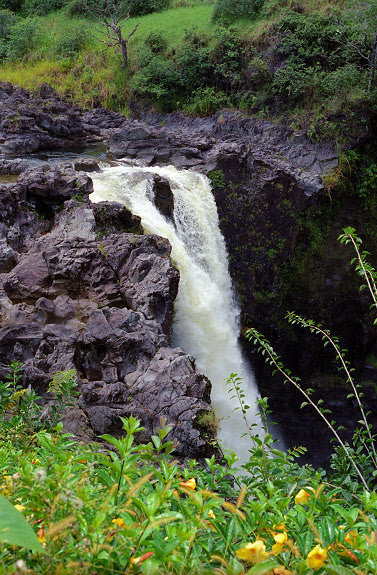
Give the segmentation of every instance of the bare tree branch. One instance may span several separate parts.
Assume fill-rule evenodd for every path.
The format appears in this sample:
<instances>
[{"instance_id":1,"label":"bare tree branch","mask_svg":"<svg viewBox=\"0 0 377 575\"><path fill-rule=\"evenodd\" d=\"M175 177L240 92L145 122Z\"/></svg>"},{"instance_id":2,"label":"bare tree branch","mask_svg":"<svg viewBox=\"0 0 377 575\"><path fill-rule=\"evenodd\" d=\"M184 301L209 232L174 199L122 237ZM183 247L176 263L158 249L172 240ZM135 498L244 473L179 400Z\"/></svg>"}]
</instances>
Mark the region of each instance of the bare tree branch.
<instances>
[{"instance_id":1,"label":"bare tree branch","mask_svg":"<svg viewBox=\"0 0 377 575\"><path fill-rule=\"evenodd\" d=\"M110 0L106 0L105 6L101 6L89 8L88 4L86 5L88 12L97 17L99 23L105 30L94 27L97 32L106 36L107 40L100 40L109 47L114 47L118 46L121 48L122 58L122 67L126 69L128 60L127 43L136 31L140 23L138 23L130 33L124 38L121 27L125 20L129 19L129 14L119 0L115 2L110 3Z\"/></svg>"}]
</instances>

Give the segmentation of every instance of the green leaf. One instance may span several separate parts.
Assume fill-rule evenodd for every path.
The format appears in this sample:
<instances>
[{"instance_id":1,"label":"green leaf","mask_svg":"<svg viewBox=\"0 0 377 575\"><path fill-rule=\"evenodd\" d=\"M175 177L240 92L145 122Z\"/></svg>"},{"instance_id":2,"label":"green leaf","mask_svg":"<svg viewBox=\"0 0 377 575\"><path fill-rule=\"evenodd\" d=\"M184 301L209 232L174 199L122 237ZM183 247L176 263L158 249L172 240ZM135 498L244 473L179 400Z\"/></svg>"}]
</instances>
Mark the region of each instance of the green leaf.
<instances>
[{"instance_id":1,"label":"green leaf","mask_svg":"<svg viewBox=\"0 0 377 575\"><path fill-rule=\"evenodd\" d=\"M323 541L326 546L331 544L334 540L335 536L335 528L334 524L331 520L330 518L324 517L323 517L321 521L321 523L318 527L320 532L321 537Z\"/></svg>"},{"instance_id":2,"label":"green leaf","mask_svg":"<svg viewBox=\"0 0 377 575\"><path fill-rule=\"evenodd\" d=\"M246 575L263 575L267 573L273 569L278 566L278 563L274 561L270 560L266 560L254 566L248 571Z\"/></svg>"},{"instance_id":3,"label":"green leaf","mask_svg":"<svg viewBox=\"0 0 377 575\"><path fill-rule=\"evenodd\" d=\"M354 575L354 572L343 565L328 565L324 566L326 573L330 574L331 575Z\"/></svg>"},{"instance_id":4,"label":"green leaf","mask_svg":"<svg viewBox=\"0 0 377 575\"><path fill-rule=\"evenodd\" d=\"M32 528L20 511L19 511L4 497L0 495L0 541L6 543L30 549L35 552L47 553L41 544Z\"/></svg>"}]
</instances>

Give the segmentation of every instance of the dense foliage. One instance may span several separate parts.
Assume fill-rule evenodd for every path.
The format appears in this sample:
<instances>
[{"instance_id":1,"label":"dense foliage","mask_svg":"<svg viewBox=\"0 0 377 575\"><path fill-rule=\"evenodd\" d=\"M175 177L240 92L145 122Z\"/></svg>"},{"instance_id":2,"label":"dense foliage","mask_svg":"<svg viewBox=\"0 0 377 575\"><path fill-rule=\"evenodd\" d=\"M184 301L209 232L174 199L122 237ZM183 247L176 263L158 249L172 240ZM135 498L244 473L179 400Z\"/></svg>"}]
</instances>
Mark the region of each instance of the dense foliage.
<instances>
[{"instance_id":1,"label":"dense foliage","mask_svg":"<svg viewBox=\"0 0 377 575\"><path fill-rule=\"evenodd\" d=\"M121 70L121 59L109 49L102 54L99 49L104 36L92 29L97 27L94 14L101 4L92 0L15 0L10 1L0 0L0 58L3 62L1 76L16 83L31 84L21 68L25 62L41 82L46 81L85 105L99 104L125 109L135 98L167 111L182 109L190 113L211 113L223 107L235 107L250 113L277 115L286 112L303 122L312 137L347 138L347 134L361 132L365 117L374 112L376 51L375 26L377 19L377 2L352 2L336 0L310 1L243 0L237 3L226 0L111 0L110 8L125 13L123 28L124 38L139 23L136 33L128 40L128 70ZM90 81L80 79L87 77L86 71L78 75L85 62L90 71ZM107 81L111 75L115 82Z\"/></svg>"},{"instance_id":2,"label":"dense foliage","mask_svg":"<svg viewBox=\"0 0 377 575\"><path fill-rule=\"evenodd\" d=\"M377 547L375 541L377 522L377 494L356 486L356 493L333 478L330 483L324 472L298 466L294 461L295 453L285 454L275 449L272 436L267 432L264 438L254 437L251 442L250 459L241 473L235 466L236 457L229 453L221 464L213 457L200 466L195 460L179 466L172 453L171 428L164 423L158 435L147 445L135 445L134 436L140 429L138 421L132 418L123 420L125 436L119 439L103 436L111 450L99 445L80 445L62 431L61 423L51 430L33 431L32 418L28 422L18 413L19 426L10 427L2 416L0 448L0 509L8 512L0 514L0 573L94 573L198 573L279 575L325 573L348 575L354 573L374 573L377 568Z\"/></svg>"},{"instance_id":3,"label":"dense foliage","mask_svg":"<svg viewBox=\"0 0 377 575\"><path fill-rule=\"evenodd\" d=\"M11 10L24 16L31 15L45 15L58 10L65 8L72 13L79 13L83 14L88 13L95 7L101 7L101 2L104 7L106 4L106 0L101 0L98 3L91 0L0 0L0 8L6 8ZM110 0L110 5L129 13L132 16L140 16L164 9L169 6L170 0Z\"/></svg>"},{"instance_id":4,"label":"dense foliage","mask_svg":"<svg viewBox=\"0 0 377 575\"><path fill-rule=\"evenodd\" d=\"M213 14L214 21L218 21L225 24L241 18L251 18L255 17L262 6L265 0L239 0L238 2L234 2L231 0L217 0Z\"/></svg>"}]
</instances>

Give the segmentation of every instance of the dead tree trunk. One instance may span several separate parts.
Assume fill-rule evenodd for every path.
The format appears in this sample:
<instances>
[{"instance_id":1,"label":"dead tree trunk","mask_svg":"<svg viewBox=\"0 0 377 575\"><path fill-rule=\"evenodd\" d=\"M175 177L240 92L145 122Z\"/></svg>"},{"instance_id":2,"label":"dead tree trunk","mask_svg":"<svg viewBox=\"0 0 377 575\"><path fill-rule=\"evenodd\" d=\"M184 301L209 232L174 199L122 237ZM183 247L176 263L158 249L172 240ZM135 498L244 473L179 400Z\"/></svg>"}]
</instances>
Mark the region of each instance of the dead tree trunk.
<instances>
[{"instance_id":1,"label":"dead tree trunk","mask_svg":"<svg viewBox=\"0 0 377 575\"><path fill-rule=\"evenodd\" d=\"M129 13L126 14L123 9L120 2L110 5L109 0L106 0L106 4L104 8L98 8L91 10L93 12L98 16L99 22L105 29L94 28L106 37L106 39L100 41L105 44L107 49L111 47L120 47L122 58L122 68L126 68L128 63L128 57L127 42L136 31L139 25L139 22L130 33L125 38L122 33L121 27L125 20L129 19Z\"/></svg>"}]
</instances>

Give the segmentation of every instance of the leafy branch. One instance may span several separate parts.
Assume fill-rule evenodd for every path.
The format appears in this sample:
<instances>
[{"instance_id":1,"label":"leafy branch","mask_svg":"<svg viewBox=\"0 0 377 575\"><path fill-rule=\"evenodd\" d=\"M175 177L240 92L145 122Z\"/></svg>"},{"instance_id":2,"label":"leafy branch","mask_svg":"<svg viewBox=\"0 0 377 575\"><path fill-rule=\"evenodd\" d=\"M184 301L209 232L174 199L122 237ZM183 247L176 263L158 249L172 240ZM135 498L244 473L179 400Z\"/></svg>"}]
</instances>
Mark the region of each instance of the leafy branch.
<instances>
[{"instance_id":1,"label":"leafy branch","mask_svg":"<svg viewBox=\"0 0 377 575\"><path fill-rule=\"evenodd\" d=\"M330 411L320 407L324 400L320 400L316 403L310 396L311 390L304 390L301 386L299 378L292 375L289 369L284 366L279 357L267 339L254 328L250 328L246 330L246 338L254 343L265 358L266 362L270 364L274 369L273 373L279 372L283 375L285 383L290 382L295 388L299 390L306 400L302 405L310 404L322 419L335 437L343 449L345 454L354 468L364 487L368 490L368 486L360 470L351 454L332 423L329 420L326 415Z\"/></svg>"}]
</instances>

